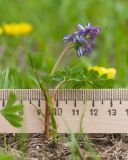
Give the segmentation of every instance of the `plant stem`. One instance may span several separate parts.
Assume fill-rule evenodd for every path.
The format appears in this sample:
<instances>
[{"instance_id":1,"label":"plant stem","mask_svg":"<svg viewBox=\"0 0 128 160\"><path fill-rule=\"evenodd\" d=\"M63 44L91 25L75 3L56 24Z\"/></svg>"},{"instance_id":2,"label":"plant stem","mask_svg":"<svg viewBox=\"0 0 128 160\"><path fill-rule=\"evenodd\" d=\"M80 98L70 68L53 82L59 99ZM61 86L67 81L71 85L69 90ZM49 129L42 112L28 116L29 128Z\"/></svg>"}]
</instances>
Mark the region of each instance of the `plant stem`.
<instances>
[{"instance_id":1,"label":"plant stem","mask_svg":"<svg viewBox=\"0 0 128 160\"><path fill-rule=\"evenodd\" d=\"M50 134L49 131L49 124L50 116L49 107L46 105L48 105L46 100L45 107L45 132L44 133L47 138L48 138ZM69 46L71 47L65 47L58 58L51 72L51 75L53 75L56 70L56 69L58 66L61 60L67 51L68 51L74 46ZM53 104L54 100L52 97L52 102Z\"/></svg>"},{"instance_id":2,"label":"plant stem","mask_svg":"<svg viewBox=\"0 0 128 160\"><path fill-rule=\"evenodd\" d=\"M7 151L8 148L7 147L7 140L6 133L4 133L4 146L6 153Z\"/></svg>"},{"instance_id":3,"label":"plant stem","mask_svg":"<svg viewBox=\"0 0 128 160\"><path fill-rule=\"evenodd\" d=\"M77 145L76 148L79 156L81 160L87 160L91 157L88 156L88 153L84 152L86 151L83 152L87 154L84 154L83 153L81 148Z\"/></svg>"},{"instance_id":4,"label":"plant stem","mask_svg":"<svg viewBox=\"0 0 128 160\"><path fill-rule=\"evenodd\" d=\"M38 109L38 108L35 104L31 103L36 110L38 114L39 113L42 117L43 118L45 118L45 116L41 110L42 109Z\"/></svg>"},{"instance_id":5,"label":"plant stem","mask_svg":"<svg viewBox=\"0 0 128 160\"><path fill-rule=\"evenodd\" d=\"M52 101L54 101L55 96L58 90L66 81L64 80L62 81L58 84L54 90L54 93L52 95Z\"/></svg>"},{"instance_id":6,"label":"plant stem","mask_svg":"<svg viewBox=\"0 0 128 160\"><path fill-rule=\"evenodd\" d=\"M66 46L66 48L65 46L61 53L56 62L51 72L51 75L53 75L56 70L56 69L60 63L61 60L67 51L68 51L75 46L69 46L71 47Z\"/></svg>"},{"instance_id":7,"label":"plant stem","mask_svg":"<svg viewBox=\"0 0 128 160\"><path fill-rule=\"evenodd\" d=\"M51 121L53 129L52 133L53 141L55 141L56 135L56 122L54 118L53 102L54 101L54 98L52 102L52 100L44 84L41 84L37 74L34 68L32 61L31 56L29 57L30 59L31 66L35 75L39 85L44 95L45 99L45 129L44 134L47 140L48 138L49 140L50 134L49 130L50 120L50 115L51 117ZM71 49L72 48L74 47L72 46L68 47L65 47L61 53L54 66L51 72L51 75L53 75L61 60L67 51ZM55 90L57 91L59 87L58 85L58 88Z\"/></svg>"},{"instance_id":8,"label":"plant stem","mask_svg":"<svg viewBox=\"0 0 128 160\"><path fill-rule=\"evenodd\" d=\"M50 114L47 102L45 100L45 131L44 132L46 139L49 139L50 135L49 127L50 123Z\"/></svg>"},{"instance_id":9,"label":"plant stem","mask_svg":"<svg viewBox=\"0 0 128 160\"><path fill-rule=\"evenodd\" d=\"M50 136L49 131L49 122L51 117L51 121L53 129L51 132L52 132L52 138L53 142L55 142L56 136L56 122L54 116L54 114L53 105L49 94L47 88L46 88L44 83L42 79L42 84L40 81L37 74L35 69L34 68L33 63L31 57L31 55L29 58L31 66L37 80L42 92L43 92L45 100L46 105L44 106L46 106L46 110L48 111L46 115L45 113L45 129L44 134L47 140L48 139L49 139ZM47 116L48 114L48 118Z\"/></svg>"}]
</instances>

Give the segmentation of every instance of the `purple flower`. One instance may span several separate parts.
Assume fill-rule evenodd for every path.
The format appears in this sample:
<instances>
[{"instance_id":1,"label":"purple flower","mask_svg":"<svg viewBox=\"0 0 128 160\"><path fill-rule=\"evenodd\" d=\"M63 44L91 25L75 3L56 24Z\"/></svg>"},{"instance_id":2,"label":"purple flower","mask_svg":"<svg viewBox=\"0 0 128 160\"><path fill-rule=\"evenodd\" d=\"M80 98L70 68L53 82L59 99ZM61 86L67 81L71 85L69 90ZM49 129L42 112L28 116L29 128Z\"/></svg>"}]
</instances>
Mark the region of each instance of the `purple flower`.
<instances>
[{"instance_id":1,"label":"purple flower","mask_svg":"<svg viewBox=\"0 0 128 160\"><path fill-rule=\"evenodd\" d=\"M83 56L84 54L91 53L91 51L92 51L90 46L87 40L86 40L80 35L76 35L76 44L75 48L78 56Z\"/></svg>"},{"instance_id":2,"label":"purple flower","mask_svg":"<svg viewBox=\"0 0 128 160\"><path fill-rule=\"evenodd\" d=\"M84 27L80 24L79 23L76 27L77 31L72 33L65 36L64 35L63 41L64 43L69 42L73 42L78 56L83 56L83 55L91 52L92 51L91 47L92 47L93 44L94 46L94 40L100 31L100 27L98 26L94 27L89 23L88 22L87 26Z\"/></svg>"},{"instance_id":3,"label":"purple flower","mask_svg":"<svg viewBox=\"0 0 128 160\"><path fill-rule=\"evenodd\" d=\"M98 35L100 31L100 27L98 26L94 27L90 25L92 24L88 23L87 27L86 25L85 36L89 35L90 37L89 42L92 46L94 44L94 40L97 35Z\"/></svg>"},{"instance_id":4,"label":"purple flower","mask_svg":"<svg viewBox=\"0 0 128 160\"><path fill-rule=\"evenodd\" d=\"M67 42L71 41L76 42L76 34L74 33L70 33L72 34L65 35L63 39L64 44L66 42Z\"/></svg>"}]
</instances>

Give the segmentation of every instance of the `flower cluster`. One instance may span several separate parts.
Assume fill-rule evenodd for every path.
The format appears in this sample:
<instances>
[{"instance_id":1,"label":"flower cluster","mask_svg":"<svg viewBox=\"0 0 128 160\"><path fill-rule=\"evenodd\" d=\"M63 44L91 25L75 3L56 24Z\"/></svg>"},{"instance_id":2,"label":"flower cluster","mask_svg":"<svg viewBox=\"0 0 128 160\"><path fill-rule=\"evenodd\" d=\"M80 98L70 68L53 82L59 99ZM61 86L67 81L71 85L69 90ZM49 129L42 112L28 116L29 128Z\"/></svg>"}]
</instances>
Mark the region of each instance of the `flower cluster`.
<instances>
[{"instance_id":1,"label":"flower cluster","mask_svg":"<svg viewBox=\"0 0 128 160\"><path fill-rule=\"evenodd\" d=\"M111 79L115 77L116 73L116 69L114 68L107 68L96 66L92 66L94 67L90 67L89 70L93 70L98 72L101 77L103 74L107 74L108 79Z\"/></svg>"},{"instance_id":2,"label":"flower cluster","mask_svg":"<svg viewBox=\"0 0 128 160\"><path fill-rule=\"evenodd\" d=\"M31 24L22 22L23 23L12 23L6 24L6 23L2 25L1 30L1 34L2 32L8 35L14 35L14 36L27 34L31 32L33 27L32 26Z\"/></svg>"},{"instance_id":3,"label":"flower cluster","mask_svg":"<svg viewBox=\"0 0 128 160\"><path fill-rule=\"evenodd\" d=\"M94 40L97 35L100 31L100 27L99 26L93 27L89 22L86 27L85 25L85 27L80 24L77 25L76 28L77 31L70 34L64 36L63 40L64 44L66 42L73 42L78 56L83 56L83 55L91 52L92 50L91 48L94 43Z\"/></svg>"}]
</instances>

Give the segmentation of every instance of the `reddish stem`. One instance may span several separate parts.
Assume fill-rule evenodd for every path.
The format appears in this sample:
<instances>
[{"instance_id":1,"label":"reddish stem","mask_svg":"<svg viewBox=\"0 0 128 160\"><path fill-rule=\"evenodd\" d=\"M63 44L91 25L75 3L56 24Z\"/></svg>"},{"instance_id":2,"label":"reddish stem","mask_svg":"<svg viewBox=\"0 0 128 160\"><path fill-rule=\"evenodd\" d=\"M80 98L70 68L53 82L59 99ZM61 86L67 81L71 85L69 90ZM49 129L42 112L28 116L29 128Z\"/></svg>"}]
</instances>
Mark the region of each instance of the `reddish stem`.
<instances>
[{"instance_id":1,"label":"reddish stem","mask_svg":"<svg viewBox=\"0 0 128 160\"><path fill-rule=\"evenodd\" d=\"M50 118L50 114L49 109L46 101L45 104L45 129L44 134L47 140L48 138L49 140L50 135L49 128ZM60 63L61 59L62 59L66 52L72 48L74 47L72 46L68 47L64 47L64 48L58 58L51 72L51 75L53 75L56 70L56 69ZM51 98L52 100L52 104L54 102L54 98L56 93L54 93L54 94Z\"/></svg>"},{"instance_id":2,"label":"reddish stem","mask_svg":"<svg viewBox=\"0 0 128 160\"><path fill-rule=\"evenodd\" d=\"M50 118L50 114L49 109L46 101L45 103L45 129L44 134L46 139L48 140L50 136L49 128Z\"/></svg>"}]
</instances>

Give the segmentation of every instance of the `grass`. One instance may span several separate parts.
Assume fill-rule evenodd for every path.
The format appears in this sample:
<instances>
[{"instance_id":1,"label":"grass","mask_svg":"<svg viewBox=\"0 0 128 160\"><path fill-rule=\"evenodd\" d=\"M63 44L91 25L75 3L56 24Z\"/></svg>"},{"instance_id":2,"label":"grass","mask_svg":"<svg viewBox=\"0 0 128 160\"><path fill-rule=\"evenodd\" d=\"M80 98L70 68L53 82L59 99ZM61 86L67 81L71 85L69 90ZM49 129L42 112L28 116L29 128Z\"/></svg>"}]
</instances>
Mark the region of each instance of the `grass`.
<instances>
[{"instance_id":1,"label":"grass","mask_svg":"<svg viewBox=\"0 0 128 160\"><path fill-rule=\"evenodd\" d=\"M0 160L14 160L14 158L11 154L7 153L6 152L6 156L4 152L0 152Z\"/></svg>"},{"instance_id":2,"label":"grass","mask_svg":"<svg viewBox=\"0 0 128 160\"><path fill-rule=\"evenodd\" d=\"M0 152L0 160L16 160L14 159L19 160L26 160L26 158L23 154L23 153L17 150L7 151L3 149L1 149Z\"/></svg>"},{"instance_id":3,"label":"grass","mask_svg":"<svg viewBox=\"0 0 128 160\"><path fill-rule=\"evenodd\" d=\"M14 159L19 160L23 160L27 159L25 157L27 145L27 141L28 139L27 134L15 134L14 138L16 143L17 142L18 142L17 147L16 149L11 148L8 143L7 138L5 133L4 135L4 139L3 141L4 145L3 143L4 147L2 149L0 146L0 160L16 160Z\"/></svg>"},{"instance_id":4,"label":"grass","mask_svg":"<svg viewBox=\"0 0 128 160\"><path fill-rule=\"evenodd\" d=\"M25 153L26 153L28 141L28 135L26 134L15 134L15 142L18 141L19 141L18 146L17 144L17 149Z\"/></svg>"}]
</instances>

